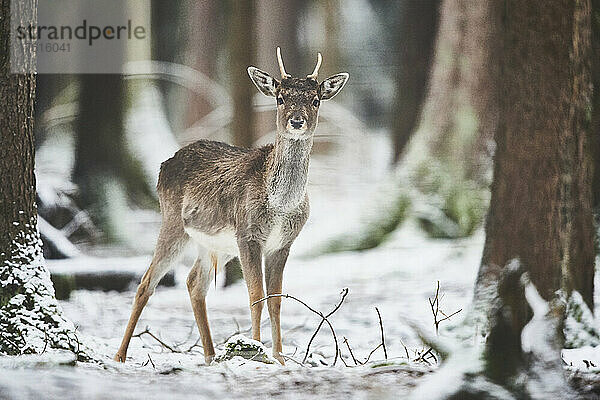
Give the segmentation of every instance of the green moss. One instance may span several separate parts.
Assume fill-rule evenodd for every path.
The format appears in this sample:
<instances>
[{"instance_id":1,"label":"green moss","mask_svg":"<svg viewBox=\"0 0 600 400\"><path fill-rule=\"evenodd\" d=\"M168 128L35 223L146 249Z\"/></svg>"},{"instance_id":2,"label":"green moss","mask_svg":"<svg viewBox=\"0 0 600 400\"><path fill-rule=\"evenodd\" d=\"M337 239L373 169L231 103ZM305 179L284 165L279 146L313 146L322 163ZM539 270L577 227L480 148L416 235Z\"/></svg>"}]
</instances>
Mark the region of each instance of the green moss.
<instances>
[{"instance_id":1,"label":"green moss","mask_svg":"<svg viewBox=\"0 0 600 400\"><path fill-rule=\"evenodd\" d=\"M421 227L431 238L461 238L470 236L482 223L485 212L485 204L482 193L476 190L467 189L463 187L457 187L451 189L448 193L444 193L441 206L437 214L422 215L417 217Z\"/></svg>"},{"instance_id":2,"label":"green moss","mask_svg":"<svg viewBox=\"0 0 600 400\"><path fill-rule=\"evenodd\" d=\"M2 308L6 306L14 296L22 292L21 288L20 286L10 285L6 285L8 286L0 287L0 308Z\"/></svg>"},{"instance_id":3,"label":"green moss","mask_svg":"<svg viewBox=\"0 0 600 400\"><path fill-rule=\"evenodd\" d=\"M238 336L230 339L225 345L225 352L214 360L220 362L232 359L237 356L250 360L261 362L269 364L273 364L273 362L266 353L264 347L258 343L252 341L242 336Z\"/></svg>"},{"instance_id":4,"label":"green moss","mask_svg":"<svg viewBox=\"0 0 600 400\"><path fill-rule=\"evenodd\" d=\"M396 363L392 362L380 362L382 363L377 363L372 365L371 368L377 368L382 367L398 365Z\"/></svg>"},{"instance_id":5,"label":"green moss","mask_svg":"<svg viewBox=\"0 0 600 400\"><path fill-rule=\"evenodd\" d=\"M442 210L447 217L458 225L460 236L470 236L479 225L483 218L484 210L481 194L476 190L463 187L454 187L447 195L444 202L444 206Z\"/></svg>"},{"instance_id":6,"label":"green moss","mask_svg":"<svg viewBox=\"0 0 600 400\"><path fill-rule=\"evenodd\" d=\"M54 286L55 291L55 295L58 300L65 300L69 299L71 292L76 289L76 285L75 278L70 275L61 275L51 274L51 280Z\"/></svg>"},{"instance_id":7,"label":"green moss","mask_svg":"<svg viewBox=\"0 0 600 400\"><path fill-rule=\"evenodd\" d=\"M321 253L329 253L345 251L359 251L371 249L376 247L386 240L386 239L406 218L411 203L409 196L402 194L395 198L391 205L385 208L385 212L376 219L368 224L363 231L357 234L340 237L328 243Z\"/></svg>"},{"instance_id":8,"label":"green moss","mask_svg":"<svg viewBox=\"0 0 600 400\"><path fill-rule=\"evenodd\" d=\"M414 184L422 196L419 200L426 205L415 217L423 230L432 238L458 238L471 236L481 224L485 215L487 204L488 191L484 185L465 178L465 173L458 167L453 167L437 161L427 160L420 163L414 170Z\"/></svg>"}]
</instances>

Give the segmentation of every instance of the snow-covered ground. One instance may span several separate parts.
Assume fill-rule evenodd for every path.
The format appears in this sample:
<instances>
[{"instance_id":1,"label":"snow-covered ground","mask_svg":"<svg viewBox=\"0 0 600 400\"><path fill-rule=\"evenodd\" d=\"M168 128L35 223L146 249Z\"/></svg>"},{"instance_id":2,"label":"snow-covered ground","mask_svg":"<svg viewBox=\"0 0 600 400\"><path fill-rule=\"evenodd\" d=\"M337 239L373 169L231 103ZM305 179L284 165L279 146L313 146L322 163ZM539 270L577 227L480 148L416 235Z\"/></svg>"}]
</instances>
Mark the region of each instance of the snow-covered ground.
<instances>
[{"instance_id":1,"label":"snow-covered ground","mask_svg":"<svg viewBox=\"0 0 600 400\"><path fill-rule=\"evenodd\" d=\"M184 282L187 268L181 264L175 273L179 284L173 288L159 287L142 314L136 332L142 332L146 327L177 352L170 351L146 334L132 339L126 364L114 363L112 358L120 342L131 308L135 287L125 293L76 290L62 305L66 314L77 326L81 341L91 348L102 361L102 365L78 363L76 367L32 362L21 368L5 368L0 375L0 398L184 398L258 398L276 395L297 398L319 397L324 398L385 398L407 393L434 365L407 362L403 342L410 350L410 357L415 358L413 351L423 351L423 346L405 321L407 317L433 332L432 315L427 298L434 296L437 280L441 282L441 308L448 313L468 306L483 244L482 232L469 239L448 241L426 239L413 224L408 223L379 248L363 252L350 252L306 258L307 252L333 233L356 229L362 210L367 206L379 180L385 175L388 161L386 137L382 135L352 146L337 161L315 155L311 168L311 218L293 248L284 274L284 291L303 300L316 309L327 313L339 301L341 289L348 288L349 292L341 308L330 318L337 335L345 362L353 366L344 338L348 340L356 357L362 361L381 340L376 306L381 312L389 361L385 363L382 347L372 354L370 363L360 367L328 366L333 362L335 347L329 331L325 325L311 346L313 366L301 366L290 359L285 367L238 359L205 366L200 346L193 347L199 337ZM243 281L228 288L212 288L207 298L209 318L214 342L220 344L237 331L245 332L250 326L247 292ZM295 360L302 360L308 341L321 319L291 299L284 299L282 309L284 352ZM154 240L159 220L145 214L140 237ZM261 341L270 347L269 319L265 308ZM116 259L123 268L140 264L142 257ZM93 268L94 259L86 258L80 261ZM65 263L65 269L74 267L71 260ZM148 248L148 243L140 243L141 248ZM53 269L62 268L53 261Z\"/></svg>"},{"instance_id":2,"label":"snow-covered ground","mask_svg":"<svg viewBox=\"0 0 600 400\"><path fill-rule=\"evenodd\" d=\"M286 366L270 365L238 358L205 366L190 302L184 282L191 259L187 256L176 270L177 287L158 287L144 311L136 329L138 333L148 329L176 352L167 349L147 334L132 339L126 364L111 361L120 343L131 309L135 287L124 293L80 290L72 293L70 300L61 302L66 314L78 327L80 340L94 352L100 363L73 363L69 355L46 354L39 358L15 360L0 358L0 399L59 398L114 399L211 398L398 398L410 392L423 376L436 368L435 361L428 365L407 360L405 344L411 359L425 348L406 321L411 320L434 335L432 315L428 298L434 296L438 280L441 288L440 308L447 314L468 307L485 237L480 229L472 238L457 240L428 240L410 219L381 246L371 251L340 253L307 258L306 254L323 240L333 234L357 228L365 207L377 207L370 196L377 191L377 183L385 176L389 158L386 136L371 135L368 140L348 146L339 159L315 155L312 160L309 190L311 197L311 217L294 246L284 274L284 292L302 299L315 309L328 313L339 300L342 289L347 288L348 294L341 308L331 317L347 367L339 361L332 367L336 347L325 325L311 346L312 365L299 365L311 336L320 321L319 317L291 299L283 299L282 318L284 353L291 357ZM250 324L247 293L244 281L227 288L218 286L210 290L207 301L213 340L219 350L230 336L238 332L248 335ZM160 222L156 213L131 213L131 225L138 243L137 256L113 258L111 269L143 270ZM348 341L357 359L362 360L381 342L379 322L375 307L381 312L389 361L385 361L382 347L375 351L367 365L355 367L344 341ZM583 358L600 366L600 351L590 348L565 351L562 356L576 368ZM81 268L106 268L106 259L80 258ZM261 340L268 348L271 344L268 314L264 309ZM64 262L54 261L51 266L57 270L77 268L77 262L71 260ZM444 335L444 327L461 320L462 313L443 323L440 335Z\"/></svg>"},{"instance_id":3,"label":"snow-covered ground","mask_svg":"<svg viewBox=\"0 0 600 400\"><path fill-rule=\"evenodd\" d=\"M104 367L79 364L75 367L5 370L0 376L0 386L8 398L28 398L34 393L45 393L48 397L93 398L152 398L196 396L201 398L230 397L260 397L280 394L297 398L312 397L317 392L323 397L381 398L407 392L428 367L414 364L404 372L389 373L385 368L372 368L376 363L357 368L346 368L339 361L336 367L307 368L289 361L285 367L237 359L205 367L200 347L184 353L171 353L147 335L132 340L127 363L123 365L110 361L118 346L128 317L134 294L133 290L124 294L112 292L78 291L63 306L66 313L78 326L81 338L97 352L105 363ZM437 280L441 281L442 308L451 312L468 305L482 246L482 235L463 241L435 241L422 238L417 231L407 226L381 248L363 253L352 252L307 259L292 257L286 267L283 292L297 296L319 310L328 311L338 302L341 289L348 288L349 293L343 305L330 319L341 342L347 338L357 358L362 359L380 342L379 322L374 307L378 307L382 315L388 356L400 364L405 354L402 341L412 350L422 348L414 332L408 327L403 318L414 320L433 331L432 319L427 297L433 296ZM158 288L142 315L137 331L141 333L147 327L169 345L185 352L196 342L198 336L186 288L181 285L175 288ZM221 343L238 329L243 330L250 326L245 284L241 282L231 287L211 289L208 298L208 311L214 343ZM283 299L282 325L285 352L299 361L320 318L292 300ZM312 351L320 354L325 362L332 363L335 349L330 333L324 328L313 343ZM263 329L263 343L270 346L270 331L265 311ZM383 361L383 350L378 349L370 359ZM347 364L352 364L347 348L341 345Z\"/></svg>"}]
</instances>

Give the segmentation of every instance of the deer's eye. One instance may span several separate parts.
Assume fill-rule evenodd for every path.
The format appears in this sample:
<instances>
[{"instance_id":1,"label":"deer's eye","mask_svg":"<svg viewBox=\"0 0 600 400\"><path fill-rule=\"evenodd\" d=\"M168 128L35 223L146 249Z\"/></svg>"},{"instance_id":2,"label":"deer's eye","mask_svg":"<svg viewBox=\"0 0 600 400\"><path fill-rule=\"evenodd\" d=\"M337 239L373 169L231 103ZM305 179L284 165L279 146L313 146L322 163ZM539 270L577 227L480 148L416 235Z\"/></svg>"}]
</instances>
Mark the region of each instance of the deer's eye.
<instances>
[{"instance_id":1,"label":"deer's eye","mask_svg":"<svg viewBox=\"0 0 600 400\"><path fill-rule=\"evenodd\" d=\"M314 107L318 107L320 103L320 100L318 99L314 99L312 103Z\"/></svg>"},{"instance_id":2,"label":"deer's eye","mask_svg":"<svg viewBox=\"0 0 600 400\"><path fill-rule=\"evenodd\" d=\"M282 105L284 102L283 98L280 96L278 97L277 98L277 103L278 105Z\"/></svg>"}]
</instances>

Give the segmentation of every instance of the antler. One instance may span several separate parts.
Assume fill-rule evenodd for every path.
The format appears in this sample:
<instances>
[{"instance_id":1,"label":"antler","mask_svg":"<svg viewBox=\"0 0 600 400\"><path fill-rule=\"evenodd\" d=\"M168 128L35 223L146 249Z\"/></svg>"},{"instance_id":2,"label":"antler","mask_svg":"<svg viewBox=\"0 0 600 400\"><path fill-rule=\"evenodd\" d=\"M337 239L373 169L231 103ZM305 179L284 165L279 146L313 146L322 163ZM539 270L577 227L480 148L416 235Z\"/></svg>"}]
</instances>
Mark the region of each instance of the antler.
<instances>
[{"instance_id":1,"label":"antler","mask_svg":"<svg viewBox=\"0 0 600 400\"><path fill-rule=\"evenodd\" d=\"M282 79L288 78L292 76L291 75L286 73L285 69L281 55L281 52L280 47L277 47L277 57L280 70Z\"/></svg>"},{"instance_id":2,"label":"antler","mask_svg":"<svg viewBox=\"0 0 600 400\"><path fill-rule=\"evenodd\" d=\"M307 74L307 78L315 79L316 80L318 76L318 72L322 62L322 57L320 52L319 51L318 56L317 63L314 70L312 74L308 75Z\"/></svg>"}]
</instances>

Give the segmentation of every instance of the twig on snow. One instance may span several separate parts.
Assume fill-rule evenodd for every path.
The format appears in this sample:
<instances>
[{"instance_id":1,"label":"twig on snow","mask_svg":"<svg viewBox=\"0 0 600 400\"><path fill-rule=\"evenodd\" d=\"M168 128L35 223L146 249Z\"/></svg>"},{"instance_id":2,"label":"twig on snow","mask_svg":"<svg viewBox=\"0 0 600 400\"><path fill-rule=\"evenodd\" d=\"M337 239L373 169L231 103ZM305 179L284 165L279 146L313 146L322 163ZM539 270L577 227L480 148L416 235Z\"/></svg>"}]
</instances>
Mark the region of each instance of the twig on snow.
<instances>
[{"instance_id":1,"label":"twig on snow","mask_svg":"<svg viewBox=\"0 0 600 400\"><path fill-rule=\"evenodd\" d=\"M345 343L352 358L355 365L362 365L355 357L349 344L348 340L344 335L344 343Z\"/></svg>"},{"instance_id":2,"label":"twig on snow","mask_svg":"<svg viewBox=\"0 0 600 400\"><path fill-rule=\"evenodd\" d=\"M438 279L435 295L433 299L429 298L428 299L431 309L433 315L435 330L437 335L439 331L439 326L441 322L448 320L453 316L461 312L462 308L448 315L446 315L440 308L440 299L444 297L444 294L440 297L439 293L440 289L440 283ZM439 313L445 317L441 319L438 319Z\"/></svg>"},{"instance_id":3,"label":"twig on snow","mask_svg":"<svg viewBox=\"0 0 600 400\"><path fill-rule=\"evenodd\" d=\"M341 361L344 365L345 367L349 367L349 366L344 359L341 353L341 348L339 351L339 357Z\"/></svg>"},{"instance_id":4,"label":"twig on snow","mask_svg":"<svg viewBox=\"0 0 600 400\"><path fill-rule=\"evenodd\" d=\"M132 336L133 337L140 337L145 334L149 335L151 337L155 340L162 346L170 351L174 353L183 353L178 349L176 349L172 347L163 341L151 332L147 326L146 329L143 331L139 333Z\"/></svg>"},{"instance_id":5,"label":"twig on snow","mask_svg":"<svg viewBox=\"0 0 600 400\"><path fill-rule=\"evenodd\" d=\"M378 315L380 328L381 334L381 343L383 348L384 354L386 360L388 359L386 345L385 347L384 329L383 327L381 315L377 307L375 307L375 309Z\"/></svg>"},{"instance_id":6,"label":"twig on snow","mask_svg":"<svg viewBox=\"0 0 600 400\"><path fill-rule=\"evenodd\" d=\"M407 347L403 342L401 338L400 341L406 353L407 359L410 360L409 352Z\"/></svg>"},{"instance_id":7,"label":"twig on snow","mask_svg":"<svg viewBox=\"0 0 600 400\"><path fill-rule=\"evenodd\" d=\"M271 294L252 303L251 307L270 298L278 297L289 298L298 302L314 313L321 317L321 320L310 340L307 346L304 358L302 362L304 364L307 360L312 342L320 330L323 324L326 323L330 329L333 337L336 349L335 350L335 356L333 364L335 367L340 351L337 336L333 327L328 318L340 308L348 292L348 288L344 288L341 293L341 298L339 302L332 311L325 315L321 312L316 310L298 298L288 294Z\"/></svg>"},{"instance_id":8,"label":"twig on snow","mask_svg":"<svg viewBox=\"0 0 600 400\"><path fill-rule=\"evenodd\" d=\"M382 343L380 343L370 352L364 362L362 363L363 365L367 363L372 355L378 349L382 346Z\"/></svg>"},{"instance_id":9,"label":"twig on snow","mask_svg":"<svg viewBox=\"0 0 600 400\"><path fill-rule=\"evenodd\" d=\"M148 354L148 360L143 363L142 364L143 367L147 366L150 363L152 365L153 369L156 369L156 367L152 359L151 358L149 352Z\"/></svg>"}]
</instances>

